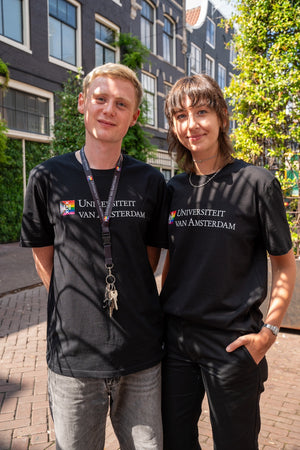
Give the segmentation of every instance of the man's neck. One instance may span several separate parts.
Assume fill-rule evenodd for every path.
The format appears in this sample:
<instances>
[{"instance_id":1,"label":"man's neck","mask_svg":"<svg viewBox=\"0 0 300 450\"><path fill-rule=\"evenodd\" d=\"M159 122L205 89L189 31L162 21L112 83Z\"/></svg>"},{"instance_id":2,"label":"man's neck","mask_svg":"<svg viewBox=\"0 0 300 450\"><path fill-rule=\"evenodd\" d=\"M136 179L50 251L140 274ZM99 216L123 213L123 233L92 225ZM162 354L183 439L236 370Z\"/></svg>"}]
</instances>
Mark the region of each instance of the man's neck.
<instances>
[{"instance_id":1,"label":"man's neck","mask_svg":"<svg viewBox=\"0 0 300 450\"><path fill-rule=\"evenodd\" d=\"M84 148L86 157L88 161L89 165L91 169L97 169L104 170L111 169L115 168L121 153L121 148L117 148L116 146L110 146L104 144L100 146L93 146L86 144ZM77 154L77 158L81 163L80 155Z\"/></svg>"}]
</instances>

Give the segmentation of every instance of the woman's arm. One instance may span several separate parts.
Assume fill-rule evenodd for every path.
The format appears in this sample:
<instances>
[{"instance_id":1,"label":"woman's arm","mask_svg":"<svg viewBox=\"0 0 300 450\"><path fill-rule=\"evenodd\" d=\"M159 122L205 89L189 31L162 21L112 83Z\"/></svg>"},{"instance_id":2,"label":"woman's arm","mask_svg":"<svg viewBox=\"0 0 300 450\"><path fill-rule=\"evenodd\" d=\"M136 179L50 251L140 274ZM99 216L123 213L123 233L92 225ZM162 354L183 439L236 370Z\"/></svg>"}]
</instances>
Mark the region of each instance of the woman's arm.
<instances>
[{"instance_id":1,"label":"woman's arm","mask_svg":"<svg viewBox=\"0 0 300 450\"><path fill-rule=\"evenodd\" d=\"M292 248L287 254L279 256L274 256L270 255L271 266L272 270L272 282L269 308L265 319L265 323L277 326L279 329L292 297L296 276L296 265L295 258ZM242 336L237 339L226 348L229 353L244 345L257 363L263 358L267 351L275 341L276 338L270 329L263 327L260 332Z\"/></svg>"}]
</instances>

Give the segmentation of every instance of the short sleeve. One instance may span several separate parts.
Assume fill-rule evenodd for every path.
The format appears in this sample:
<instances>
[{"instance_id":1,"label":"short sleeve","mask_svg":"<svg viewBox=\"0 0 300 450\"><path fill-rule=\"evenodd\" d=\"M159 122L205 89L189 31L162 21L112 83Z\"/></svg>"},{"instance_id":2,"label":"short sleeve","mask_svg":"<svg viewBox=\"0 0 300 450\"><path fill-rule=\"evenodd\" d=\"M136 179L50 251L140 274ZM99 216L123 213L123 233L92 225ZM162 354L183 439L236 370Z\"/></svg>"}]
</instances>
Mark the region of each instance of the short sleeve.
<instances>
[{"instance_id":1,"label":"short sleeve","mask_svg":"<svg viewBox=\"0 0 300 450\"><path fill-rule=\"evenodd\" d=\"M151 217L149 221L147 235L147 245L155 247L164 248L168 248L168 232L167 228L168 208L168 199L167 188L166 183L162 174L156 184L156 189L154 192L154 206Z\"/></svg>"},{"instance_id":2,"label":"short sleeve","mask_svg":"<svg viewBox=\"0 0 300 450\"><path fill-rule=\"evenodd\" d=\"M292 244L290 231L285 210L281 188L279 181L274 177L271 182L265 186L264 192L259 201L259 216L264 240L267 251L272 255L276 256L285 254L292 248Z\"/></svg>"},{"instance_id":3,"label":"short sleeve","mask_svg":"<svg viewBox=\"0 0 300 450\"><path fill-rule=\"evenodd\" d=\"M21 230L20 245L24 247L40 247L53 245L54 241L54 231L51 223L48 199L48 192L49 176L46 171L42 166L38 166L30 172L24 203Z\"/></svg>"}]
</instances>

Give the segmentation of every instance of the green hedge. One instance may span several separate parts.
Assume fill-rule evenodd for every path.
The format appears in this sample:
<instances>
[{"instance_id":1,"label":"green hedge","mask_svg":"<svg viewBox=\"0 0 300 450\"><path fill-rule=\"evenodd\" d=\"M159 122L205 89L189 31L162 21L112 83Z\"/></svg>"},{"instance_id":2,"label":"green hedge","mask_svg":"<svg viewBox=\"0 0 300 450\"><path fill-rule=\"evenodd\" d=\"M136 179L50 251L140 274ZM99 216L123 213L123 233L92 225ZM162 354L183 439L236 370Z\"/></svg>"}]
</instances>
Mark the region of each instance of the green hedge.
<instances>
[{"instance_id":1,"label":"green hedge","mask_svg":"<svg viewBox=\"0 0 300 450\"><path fill-rule=\"evenodd\" d=\"M7 147L5 151L7 162L0 162L0 243L15 242L19 240L23 205L23 173L22 150L22 141L14 139L7 139ZM26 141L26 176L28 180L29 171L35 166L44 160L50 158L50 149L49 145L35 142Z\"/></svg>"}]
</instances>

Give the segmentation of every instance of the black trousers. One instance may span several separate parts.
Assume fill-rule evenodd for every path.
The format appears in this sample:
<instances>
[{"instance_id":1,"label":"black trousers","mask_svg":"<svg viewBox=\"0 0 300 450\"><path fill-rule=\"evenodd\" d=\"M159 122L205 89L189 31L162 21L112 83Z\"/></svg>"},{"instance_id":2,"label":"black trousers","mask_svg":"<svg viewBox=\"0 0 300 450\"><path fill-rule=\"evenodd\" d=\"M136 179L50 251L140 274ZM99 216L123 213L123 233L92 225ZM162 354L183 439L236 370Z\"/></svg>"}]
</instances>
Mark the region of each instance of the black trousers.
<instances>
[{"instance_id":1,"label":"black trousers","mask_svg":"<svg viewBox=\"0 0 300 450\"><path fill-rule=\"evenodd\" d=\"M166 335L167 355L163 363L162 405L164 434L164 450L197 450L202 449L198 442L198 422L201 414L203 398L206 392L208 399L215 450L257 450L260 424L259 399L264 389L263 384L267 378L267 363L265 358L257 365L245 347L241 347L232 353L227 353L225 347L240 335L237 333L201 328L183 320L170 318L167 322L167 331Z\"/></svg>"}]
</instances>

